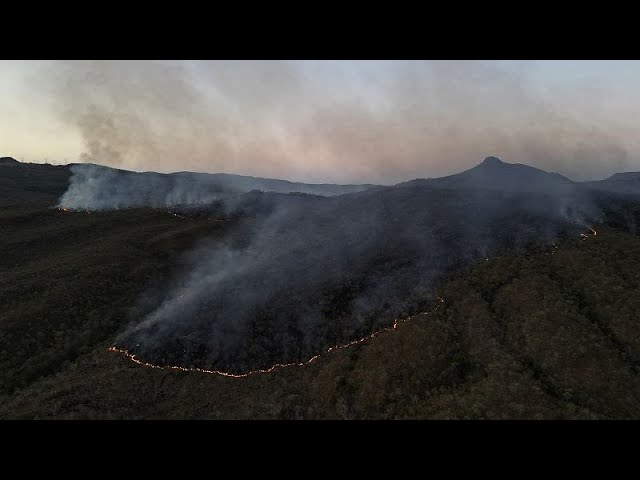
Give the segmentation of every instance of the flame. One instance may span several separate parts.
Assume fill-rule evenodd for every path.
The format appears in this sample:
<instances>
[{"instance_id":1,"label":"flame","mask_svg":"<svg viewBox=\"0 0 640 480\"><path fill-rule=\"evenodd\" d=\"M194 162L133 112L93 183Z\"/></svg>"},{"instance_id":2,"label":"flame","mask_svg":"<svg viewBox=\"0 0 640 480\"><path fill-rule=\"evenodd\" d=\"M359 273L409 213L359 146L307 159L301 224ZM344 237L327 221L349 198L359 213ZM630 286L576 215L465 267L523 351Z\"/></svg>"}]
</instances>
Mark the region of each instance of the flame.
<instances>
[{"instance_id":1,"label":"flame","mask_svg":"<svg viewBox=\"0 0 640 480\"><path fill-rule=\"evenodd\" d=\"M154 369L190 372L195 372L215 375L232 378L246 378L252 375L270 373L278 369L293 367L302 367L312 363L322 356L337 350L345 349L367 341L384 333L395 331L400 323L406 322L414 317L409 317L404 319L396 318L391 326L374 332L366 336L347 343L330 347L321 353L314 356L303 362L283 363L277 363L268 368L251 370L245 373L238 374L217 370L211 370L193 367L171 366L163 366L140 360L135 354L131 354L127 349L110 346L107 351L121 354L134 363L141 366ZM434 313L444 303L444 299L438 296L438 304L430 311L418 313L418 315L428 315ZM587 234L583 233L580 234L582 241L597 235L597 231L593 228L589 226L591 233ZM559 247L557 244L553 244L552 256ZM179 218L185 218L171 212L168 212ZM486 257L486 261L490 260Z\"/></svg>"},{"instance_id":2,"label":"flame","mask_svg":"<svg viewBox=\"0 0 640 480\"><path fill-rule=\"evenodd\" d=\"M407 321L414 317L409 317L404 319L396 318L391 326L379 330L359 339L343 344L330 347L323 352L314 356L303 362L285 363L277 363L268 368L252 370L245 373L238 374L216 370L210 370L199 368L190 368L179 366L165 366L154 364L140 360L135 354L131 354L128 350L114 346L108 348L108 352L114 352L122 354L131 361L137 364L148 368L189 372L196 372L216 375L233 378L244 378L261 373L269 373L275 370L295 366L300 367L308 365L314 362L323 355L329 354L330 352L347 348L364 342L379 335L396 330L399 324ZM428 315L433 313L445 302L442 298L438 296L438 304L430 311L418 313L418 315Z\"/></svg>"},{"instance_id":3,"label":"flame","mask_svg":"<svg viewBox=\"0 0 640 480\"><path fill-rule=\"evenodd\" d=\"M590 227L588 227L591 232L590 234L581 233L580 235L582 240L586 240L590 237L596 236L597 235L597 231L593 228L589 226Z\"/></svg>"},{"instance_id":4,"label":"flame","mask_svg":"<svg viewBox=\"0 0 640 480\"><path fill-rule=\"evenodd\" d=\"M173 212L169 211L168 213L177 218L182 219L188 219L188 217L177 214Z\"/></svg>"},{"instance_id":5,"label":"flame","mask_svg":"<svg viewBox=\"0 0 640 480\"><path fill-rule=\"evenodd\" d=\"M78 213L82 211L80 210L73 210L73 211L68 208L61 207L57 207L57 210L64 212L69 212ZM91 214L91 211L87 209L86 208L83 212L87 214Z\"/></svg>"}]
</instances>

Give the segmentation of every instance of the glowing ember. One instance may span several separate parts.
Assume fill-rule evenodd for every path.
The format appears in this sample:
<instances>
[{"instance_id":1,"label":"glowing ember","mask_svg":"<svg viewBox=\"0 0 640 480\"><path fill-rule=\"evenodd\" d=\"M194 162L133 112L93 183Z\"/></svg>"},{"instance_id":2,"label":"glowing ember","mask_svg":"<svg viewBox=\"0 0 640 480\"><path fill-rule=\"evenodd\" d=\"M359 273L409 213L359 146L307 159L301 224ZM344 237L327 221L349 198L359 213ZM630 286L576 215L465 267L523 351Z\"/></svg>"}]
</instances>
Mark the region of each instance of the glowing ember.
<instances>
[{"instance_id":1,"label":"glowing ember","mask_svg":"<svg viewBox=\"0 0 640 480\"><path fill-rule=\"evenodd\" d=\"M135 355L128 352L128 350L119 348L115 346L110 347L108 351L122 354L134 363L145 367L164 370L173 370L189 372L196 372L234 378L245 378L258 373L270 373L277 369L296 366L301 367L309 364L315 361L321 356L336 350L344 349L364 342L371 338L376 337L384 333L393 331L397 329L399 323L405 322L414 317L410 317L405 319L394 319L392 326L384 328L359 339L340 345L330 347L322 353L314 356L304 362L294 363L275 364L269 368L252 370L246 373L238 374L216 370L210 370L198 368L190 368L178 366L164 366L142 361ZM427 315L433 313L445 302L440 296L437 305L429 312L422 312L418 315Z\"/></svg>"},{"instance_id":2,"label":"glowing ember","mask_svg":"<svg viewBox=\"0 0 640 480\"><path fill-rule=\"evenodd\" d=\"M188 217L177 214L169 211L168 213L177 218L182 219L188 219Z\"/></svg>"},{"instance_id":3,"label":"glowing ember","mask_svg":"<svg viewBox=\"0 0 640 480\"><path fill-rule=\"evenodd\" d=\"M587 227L590 229L591 233L589 234L582 233L580 235L583 241L587 239L592 236L596 236L597 235L597 231L591 227Z\"/></svg>"}]
</instances>

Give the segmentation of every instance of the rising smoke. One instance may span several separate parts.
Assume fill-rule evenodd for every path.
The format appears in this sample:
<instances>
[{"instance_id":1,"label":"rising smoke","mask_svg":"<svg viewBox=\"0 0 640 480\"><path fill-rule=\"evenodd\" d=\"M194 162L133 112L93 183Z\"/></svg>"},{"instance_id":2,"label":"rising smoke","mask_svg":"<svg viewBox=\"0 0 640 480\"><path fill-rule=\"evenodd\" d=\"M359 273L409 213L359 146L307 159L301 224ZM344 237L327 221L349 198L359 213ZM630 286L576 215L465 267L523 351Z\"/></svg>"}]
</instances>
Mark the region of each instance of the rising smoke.
<instances>
[{"instance_id":1,"label":"rising smoke","mask_svg":"<svg viewBox=\"0 0 640 480\"><path fill-rule=\"evenodd\" d=\"M134 312L131 326L118 338L118 344L154 363L190 365L240 372L281 362L301 360L327 347L386 326L395 316L423 310L434 297L435 282L448 270L506 248L518 248L533 240L548 241L566 230L574 234L603 217L589 195L556 177L543 177L555 188L536 191L422 183L378 188L331 197L254 192L211 181L211 177L124 174L94 166L75 166L72 184L60 204L74 208L162 207L223 201L224 208L210 211L210 215L235 215L236 221L221 239L211 240L188 254L187 267L156 293L147 295ZM389 183L416 177L436 176L469 166L480 152L497 151L515 162L530 163L577 177L596 175L612 167L623 171L630 162L626 145L618 135L591 118L577 117L536 96L528 85L526 72L483 62L303 63L279 62L75 62L55 65L49 78L64 119L80 131L86 146L82 161L138 169L227 171L282 178ZM281 190L258 187L260 191L332 194L286 187Z\"/></svg>"},{"instance_id":2,"label":"rising smoke","mask_svg":"<svg viewBox=\"0 0 640 480\"><path fill-rule=\"evenodd\" d=\"M587 88L544 96L532 86L528 64L505 64L478 61L390 62L233 62L84 61L52 63L42 75L37 88L46 89L55 100L55 108L63 120L81 134L85 149L80 161L138 170L227 172L312 181L391 184L417 177L440 176L470 167L482 152L498 152L505 158L565 174L575 179L594 178L634 168L628 149L638 150L629 129L614 120L604 121L606 113ZM592 112L583 105L594 105Z\"/></svg>"},{"instance_id":3,"label":"rising smoke","mask_svg":"<svg viewBox=\"0 0 640 480\"><path fill-rule=\"evenodd\" d=\"M240 373L282 362L302 361L332 345L358 338L389 324L397 316L425 310L434 299L436 283L447 271L505 249L522 247L530 242L549 242L565 231L577 237L587 222L599 220L600 212L587 195L569 185L563 190L524 192L479 188L473 185L455 189L449 185L415 183L332 197L251 192L234 203L242 219L221 238L207 242L188 254L185 270L160 289L146 296L133 314L132 324L116 342L151 363L202 367Z\"/></svg>"}]
</instances>

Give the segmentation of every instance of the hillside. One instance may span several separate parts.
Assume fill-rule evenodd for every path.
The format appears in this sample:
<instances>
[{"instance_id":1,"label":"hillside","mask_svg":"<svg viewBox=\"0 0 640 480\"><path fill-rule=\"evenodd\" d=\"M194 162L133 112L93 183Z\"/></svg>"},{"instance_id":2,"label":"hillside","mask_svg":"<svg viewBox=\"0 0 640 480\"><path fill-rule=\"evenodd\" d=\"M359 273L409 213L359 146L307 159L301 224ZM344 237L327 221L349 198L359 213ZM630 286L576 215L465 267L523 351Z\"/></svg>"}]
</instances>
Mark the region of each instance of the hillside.
<instances>
[{"instance_id":1,"label":"hillside","mask_svg":"<svg viewBox=\"0 0 640 480\"><path fill-rule=\"evenodd\" d=\"M68 166L62 166L21 163L10 157L3 157L0 162L0 207L34 205L54 205L60 196L64 194L68 187L71 174Z\"/></svg>"},{"instance_id":2,"label":"hillside","mask_svg":"<svg viewBox=\"0 0 640 480\"><path fill-rule=\"evenodd\" d=\"M640 172L626 172L622 173L617 173L603 180L590 182L585 182L585 186L599 190L611 191L628 194L636 194L640 193Z\"/></svg>"},{"instance_id":3,"label":"hillside","mask_svg":"<svg viewBox=\"0 0 640 480\"><path fill-rule=\"evenodd\" d=\"M0 366L3 373L0 377L0 390L12 389L58 369L63 364L90 350L95 343L115 334L125 321L127 312L149 283L163 274L176 255L205 234L213 234L222 227L217 224L201 222L184 222L163 212L141 210L128 212L124 217L112 214L72 216L54 209L24 209L0 212L2 235L0 250Z\"/></svg>"},{"instance_id":4,"label":"hillside","mask_svg":"<svg viewBox=\"0 0 640 480\"><path fill-rule=\"evenodd\" d=\"M455 189L475 189L479 188L499 190L505 192L544 192L554 194L569 192L573 190L577 184L565 177L556 173L550 173L527 165L506 163L495 157L487 157L484 161L472 168L463 172L445 177L430 179L419 179L404 183L408 186L417 185Z\"/></svg>"},{"instance_id":5,"label":"hillside","mask_svg":"<svg viewBox=\"0 0 640 480\"><path fill-rule=\"evenodd\" d=\"M231 379L203 374L152 370L133 364L121 356L107 352L108 341L100 343L47 378L41 379L0 402L0 418L496 418L638 418L640 414L640 345L637 322L640 255L640 238L610 229L598 227L598 235L587 240L566 239L552 256L547 248L524 256L497 256L458 273L438 289L446 302L433 314L416 316L394 331L354 347L329 354L310 365L242 379Z\"/></svg>"},{"instance_id":6,"label":"hillside","mask_svg":"<svg viewBox=\"0 0 640 480\"><path fill-rule=\"evenodd\" d=\"M0 255L0 418L639 418L640 343L637 323L640 251L640 200L634 195L578 189L556 195L548 191L501 191L483 186L435 187L420 181L332 197L252 192L236 196L232 208L217 205L173 210L144 208L85 213L64 212L50 207L65 190L70 173L66 166L0 164L0 224L3 230ZM214 366L239 371L285 361L302 361L332 345L359 338L391 324L394 317L411 318L392 332L325 355L309 365L236 379L204 374L148 369L106 350L114 344L132 348L145 339L144 360L190 367ZM144 323L155 311L170 314L158 324ZM575 219L594 225L599 235L582 239L589 228ZM445 299L441 307L427 315L415 315L436 306L438 297ZM495 168L492 160L480 168Z\"/></svg>"},{"instance_id":7,"label":"hillside","mask_svg":"<svg viewBox=\"0 0 640 480\"><path fill-rule=\"evenodd\" d=\"M419 181L328 198L268 193L250 193L235 199L234 206L244 220L226 236L190 253L190 267L172 279L138 311L138 319L116 339L116 345L154 364L202 368L238 374L278 363L302 362L332 345L346 343L388 325L395 317L422 311L436 298L435 285L452 271L477 260L506 251L518 253L533 243L549 245L561 236L577 237L592 224L611 224L635 233L640 222L639 202L608 193L579 189L502 190L477 185L452 188ZM540 176L558 182L558 176L527 167L498 165L499 171L515 172L522 185L533 185ZM475 172L494 169L495 162L485 161ZM212 217L225 214L213 208Z\"/></svg>"}]
</instances>

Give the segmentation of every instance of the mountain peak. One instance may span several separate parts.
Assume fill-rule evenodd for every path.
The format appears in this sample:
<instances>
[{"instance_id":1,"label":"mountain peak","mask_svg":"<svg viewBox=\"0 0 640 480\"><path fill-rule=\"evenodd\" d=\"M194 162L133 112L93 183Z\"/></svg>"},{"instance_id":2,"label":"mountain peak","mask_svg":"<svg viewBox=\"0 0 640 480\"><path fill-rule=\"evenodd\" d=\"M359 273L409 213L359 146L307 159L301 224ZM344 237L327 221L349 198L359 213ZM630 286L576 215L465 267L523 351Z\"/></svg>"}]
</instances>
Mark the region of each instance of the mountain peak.
<instances>
[{"instance_id":1,"label":"mountain peak","mask_svg":"<svg viewBox=\"0 0 640 480\"><path fill-rule=\"evenodd\" d=\"M564 191L574 183L570 180L557 173L550 173L540 169L519 163L507 163L494 156L488 156L484 161L468 170L460 173L434 180L433 183L450 188L478 188L514 192L551 192Z\"/></svg>"},{"instance_id":2,"label":"mountain peak","mask_svg":"<svg viewBox=\"0 0 640 480\"><path fill-rule=\"evenodd\" d=\"M490 157L486 157L482 163L482 165L504 165L504 162L502 161L498 158L493 156L488 156Z\"/></svg>"}]
</instances>

